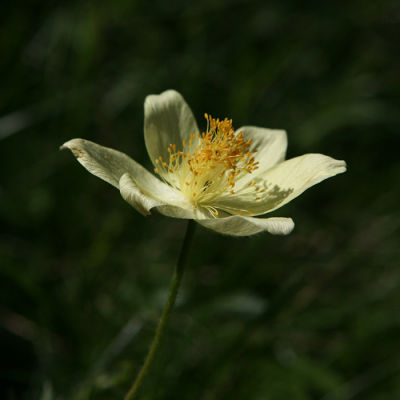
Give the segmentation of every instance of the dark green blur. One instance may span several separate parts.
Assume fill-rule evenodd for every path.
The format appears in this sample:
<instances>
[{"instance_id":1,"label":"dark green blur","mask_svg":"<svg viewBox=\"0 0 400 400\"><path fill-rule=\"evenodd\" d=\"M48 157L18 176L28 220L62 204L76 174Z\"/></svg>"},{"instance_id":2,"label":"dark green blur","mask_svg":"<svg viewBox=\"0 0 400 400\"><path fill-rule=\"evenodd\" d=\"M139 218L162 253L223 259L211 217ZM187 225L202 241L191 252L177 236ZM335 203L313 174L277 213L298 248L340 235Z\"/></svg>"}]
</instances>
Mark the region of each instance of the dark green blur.
<instances>
[{"instance_id":1,"label":"dark green blur","mask_svg":"<svg viewBox=\"0 0 400 400\"><path fill-rule=\"evenodd\" d=\"M232 118L236 127L248 124L288 130L288 158L315 151L348 161L348 172L317 185L272 215L293 217L297 227L289 237L277 237L265 234L239 239L217 235L198 226L177 305L154 366L144 386L141 400L391 400L400 399L400 60L399 51L400 6L396 0L356 0L329 2L212 0L198 1L35 1L2 1L0 16L0 396L4 400L122 400L140 366L149 345L163 305L184 232L186 222L155 215L144 218L121 199L118 191L85 171L68 152L59 152L58 146L77 136L124 151L149 168L143 137L143 102L146 95L173 88L183 94L204 129L203 113Z\"/></svg>"}]
</instances>

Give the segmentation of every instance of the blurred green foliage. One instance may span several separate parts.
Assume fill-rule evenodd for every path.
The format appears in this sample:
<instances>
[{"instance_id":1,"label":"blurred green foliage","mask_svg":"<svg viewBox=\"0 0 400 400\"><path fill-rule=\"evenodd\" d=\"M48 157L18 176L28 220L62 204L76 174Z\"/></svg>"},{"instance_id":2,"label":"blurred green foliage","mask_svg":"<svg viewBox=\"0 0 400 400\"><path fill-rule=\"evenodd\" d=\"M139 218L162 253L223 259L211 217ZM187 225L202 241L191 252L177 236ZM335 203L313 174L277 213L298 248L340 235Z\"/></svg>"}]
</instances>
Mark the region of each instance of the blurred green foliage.
<instances>
[{"instance_id":1,"label":"blurred green foliage","mask_svg":"<svg viewBox=\"0 0 400 400\"><path fill-rule=\"evenodd\" d=\"M68 153L58 153L60 144L77 136L122 150L149 167L142 137L144 96L174 87L184 95L200 122L204 112L232 118L236 127L247 124L288 129L290 157L318 151L348 162L348 172L315 187L273 215L294 217L296 229L288 238L263 235L238 240L198 228L177 306L153 370L143 388L142 399L381 400L400 398L400 237L399 233L400 61L398 49L400 6L395 0L354 0L333 2L260 0L146 1L131 0L70 2L22 1L1 4L0 67L0 309L1 399L77 400L122 398L139 368L151 340L163 304L186 223L156 215L144 218L127 205L115 189L87 173Z\"/></svg>"}]
</instances>

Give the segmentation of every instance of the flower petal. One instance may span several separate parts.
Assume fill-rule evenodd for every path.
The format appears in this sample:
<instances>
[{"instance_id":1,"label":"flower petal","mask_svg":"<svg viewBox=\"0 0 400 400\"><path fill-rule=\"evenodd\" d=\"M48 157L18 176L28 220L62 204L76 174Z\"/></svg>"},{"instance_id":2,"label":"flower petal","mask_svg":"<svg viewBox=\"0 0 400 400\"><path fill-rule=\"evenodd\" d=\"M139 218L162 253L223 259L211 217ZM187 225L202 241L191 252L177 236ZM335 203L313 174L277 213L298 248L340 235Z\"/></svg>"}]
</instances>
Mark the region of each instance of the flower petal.
<instances>
[{"instance_id":1,"label":"flower petal","mask_svg":"<svg viewBox=\"0 0 400 400\"><path fill-rule=\"evenodd\" d=\"M170 144L176 144L178 149L182 149L182 141L190 139L190 134L197 134L199 131L196 121L191 110L184 99L181 94L173 90L168 90L158 95L150 95L146 97L144 108L145 112L144 127L145 144L150 157L154 165L157 158L161 156L168 162L169 154L167 150Z\"/></svg>"},{"instance_id":2,"label":"flower petal","mask_svg":"<svg viewBox=\"0 0 400 400\"><path fill-rule=\"evenodd\" d=\"M121 179L124 175L128 175L132 180L134 184L140 191L144 195L157 201L161 204L169 204L185 208L191 208L191 206L180 193L161 181L138 163L125 154L115 150L101 146L95 143L82 139L72 139L61 147L63 149L67 148L71 150L77 159L89 172L102 179L119 189Z\"/></svg>"},{"instance_id":3,"label":"flower petal","mask_svg":"<svg viewBox=\"0 0 400 400\"><path fill-rule=\"evenodd\" d=\"M294 229L294 221L290 218L261 218L245 217L236 215L230 217L213 219L197 220L198 223L219 233L234 236L248 236L265 231L277 235L287 235Z\"/></svg>"},{"instance_id":4,"label":"flower petal","mask_svg":"<svg viewBox=\"0 0 400 400\"><path fill-rule=\"evenodd\" d=\"M145 216L150 214L150 210L154 208L160 213L169 217L188 219L203 219L210 218L211 214L206 209L199 207L195 209L189 204L182 202L179 197L174 197L164 192L157 191L157 187L152 193L147 193L137 185L134 179L127 173L120 178L119 185L121 196L138 211ZM172 190L168 185L167 190Z\"/></svg>"},{"instance_id":5,"label":"flower petal","mask_svg":"<svg viewBox=\"0 0 400 400\"><path fill-rule=\"evenodd\" d=\"M258 169L253 173L256 174L260 171L264 171L283 161L285 158L287 146L287 138L286 131L282 130L276 130L251 126L244 126L237 130L236 133L242 132L246 140L251 139L250 151L257 149L257 153L255 155L255 161L259 162Z\"/></svg>"},{"instance_id":6,"label":"flower petal","mask_svg":"<svg viewBox=\"0 0 400 400\"><path fill-rule=\"evenodd\" d=\"M127 172L133 175L151 175L146 169L125 154L110 148L103 147L93 142L83 139L73 139L61 145L60 149L70 149L77 159L89 172L102 179L114 186L118 187L121 176Z\"/></svg>"},{"instance_id":7,"label":"flower petal","mask_svg":"<svg viewBox=\"0 0 400 400\"><path fill-rule=\"evenodd\" d=\"M175 205L179 202L167 203L172 200L167 196L164 197L164 202L161 198L160 193L152 193L160 198L156 198L143 192L128 173L126 173L121 178L119 184L121 196L132 206L138 211L145 216L150 214L150 210L154 208L164 215L177 218L193 219L196 216L192 208L185 208Z\"/></svg>"},{"instance_id":8,"label":"flower petal","mask_svg":"<svg viewBox=\"0 0 400 400\"><path fill-rule=\"evenodd\" d=\"M204 218L204 215L200 213L195 210L187 208L183 208L181 207L168 204L164 204L166 205L161 205L156 207L157 211L166 216L175 218L188 219Z\"/></svg>"},{"instance_id":9,"label":"flower petal","mask_svg":"<svg viewBox=\"0 0 400 400\"><path fill-rule=\"evenodd\" d=\"M119 187L121 195L125 201L126 201L132 206L139 212L143 215L149 215L152 208L159 206L163 204L162 202L155 199L144 194L135 183L127 172L121 178L119 182Z\"/></svg>"},{"instance_id":10,"label":"flower petal","mask_svg":"<svg viewBox=\"0 0 400 400\"><path fill-rule=\"evenodd\" d=\"M346 163L321 154L307 154L283 162L266 171L255 179L256 185L261 189L257 192L252 191L253 189L239 191L234 195L227 194L220 198L213 206L233 213L236 211L243 211L251 215L260 215L274 210L282 206L301 194L310 187L330 177L346 171Z\"/></svg>"}]
</instances>

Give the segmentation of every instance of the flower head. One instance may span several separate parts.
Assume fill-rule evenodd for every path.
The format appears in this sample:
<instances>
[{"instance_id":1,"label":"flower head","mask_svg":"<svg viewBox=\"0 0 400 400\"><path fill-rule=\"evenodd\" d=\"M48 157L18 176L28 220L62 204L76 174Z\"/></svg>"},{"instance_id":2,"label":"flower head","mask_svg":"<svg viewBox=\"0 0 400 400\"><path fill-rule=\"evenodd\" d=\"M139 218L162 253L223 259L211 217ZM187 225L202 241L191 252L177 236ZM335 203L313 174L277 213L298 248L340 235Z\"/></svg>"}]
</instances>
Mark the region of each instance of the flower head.
<instances>
[{"instance_id":1,"label":"flower head","mask_svg":"<svg viewBox=\"0 0 400 400\"><path fill-rule=\"evenodd\" d=\"M310 187L325 179L346 171L346 163L321 154L308 154L284 161L287 144L286 131L247 126L235 130L230 119L218 120L205 113L207 129L201 132L188 105L178 92L169 90L157 95L151 95L146 98L144 131L146 147L158 178L125 154L82 139L73 139L65 143L61 148L69 148L86 169L119 189L123 198L143 215L148 215L153 207L165 215L178 218L194 219L204 226L221 233L237 236L251 235L266 230L273 234L289 234L295 226L291 218L254 218L272 211L284 205Z\"/></svg>"}]
</instances>

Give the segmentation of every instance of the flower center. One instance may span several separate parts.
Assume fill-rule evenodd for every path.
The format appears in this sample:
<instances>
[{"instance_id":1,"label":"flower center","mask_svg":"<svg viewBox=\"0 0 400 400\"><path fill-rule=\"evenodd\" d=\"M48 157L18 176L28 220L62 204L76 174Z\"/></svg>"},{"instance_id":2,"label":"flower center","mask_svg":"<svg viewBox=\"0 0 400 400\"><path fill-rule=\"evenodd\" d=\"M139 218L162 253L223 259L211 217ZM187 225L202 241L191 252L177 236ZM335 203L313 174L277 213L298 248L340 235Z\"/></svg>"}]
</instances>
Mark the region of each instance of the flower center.
<instances>
[{"instance_id":1,"label":"flower center","mask_svg":"<svg viewBox=\"0 0 400 400\"><path fill-rule=\"evenodd\" d=\"M211 206L212 200L225 193L235 194L235 182L244 175L249 174L258 168L258 162L255 162L254 153L258 150L250 150L251 139L245 140L242 132L236 133L232 126L232 121L226 118L221 121L205 114L207 121L207 132L191 134L189 140L182 142L182 150L178 152L175 143L168 146L169 162L164 161L161 156L155 161L157 165L154 171L175 188L181 191L194 207L198 205Z\"/></svg>"}]
</instances>

